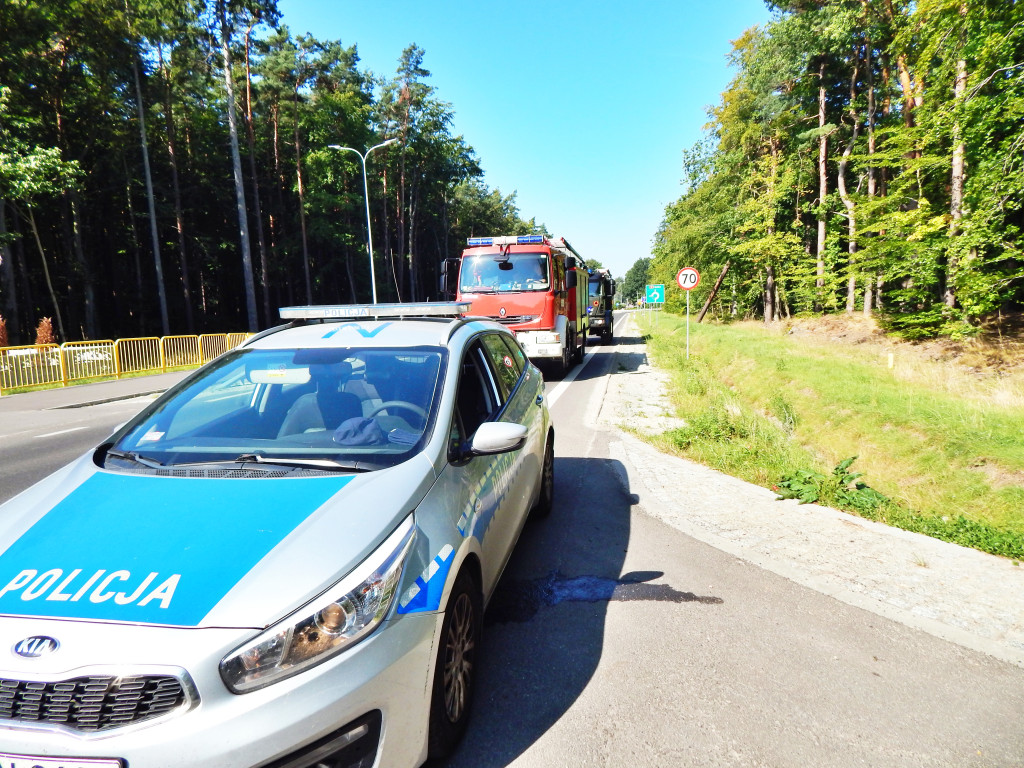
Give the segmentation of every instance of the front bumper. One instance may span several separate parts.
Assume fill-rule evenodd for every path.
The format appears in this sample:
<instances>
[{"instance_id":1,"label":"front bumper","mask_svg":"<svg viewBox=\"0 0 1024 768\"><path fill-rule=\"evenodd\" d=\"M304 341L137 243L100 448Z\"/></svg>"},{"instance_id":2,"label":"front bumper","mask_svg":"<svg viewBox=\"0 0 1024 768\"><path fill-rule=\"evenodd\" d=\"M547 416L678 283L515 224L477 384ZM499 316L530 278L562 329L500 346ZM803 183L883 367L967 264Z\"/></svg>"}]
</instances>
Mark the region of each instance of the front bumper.
<instances>
[{"instance_id":1,"label":"front bumper","mask_svg":"<svg viewBox=\"0 0 1024 768\"><path fill-rule=\"evenodd\" d=\"M433 651L440 624L439 613L397 616L350 650L300 674L251 693L236 695L226 689L217 670L220 659L253 633L227 629L180 629L7 619L0 630L0 647L9 647L28 634L46 634L61 638L61 649L45 659L18 660L18 670L0 669L0 677L46 680L79 676L101 668L105 670L154 667L154 657L186 671L199 701L189 709L132 726L85 734L21 721L0 721L0 752L53 758L114 758L133 768L303 768L317 764L322 757L317 746L346 747L358 767L416 768L426 757ZM117 664L95 665L95 655L100 648ZM379 745L358 742L361 738L372 739L379 716ZM46 663L33 678L29 670L40 660Z\"/></svg>"},{"instance_id":2,"label":"front bumper","mask_svg":"<svg viewBox=\"0 0 1024 768\"><path fill-rule=\"evenodd\" d=\"M560 336L557 331L522 331L516 330L516 337L523 347L524 351L530 359L547 358L557 359L562 357L563 344Z\"/></svg>"}]
</instances>

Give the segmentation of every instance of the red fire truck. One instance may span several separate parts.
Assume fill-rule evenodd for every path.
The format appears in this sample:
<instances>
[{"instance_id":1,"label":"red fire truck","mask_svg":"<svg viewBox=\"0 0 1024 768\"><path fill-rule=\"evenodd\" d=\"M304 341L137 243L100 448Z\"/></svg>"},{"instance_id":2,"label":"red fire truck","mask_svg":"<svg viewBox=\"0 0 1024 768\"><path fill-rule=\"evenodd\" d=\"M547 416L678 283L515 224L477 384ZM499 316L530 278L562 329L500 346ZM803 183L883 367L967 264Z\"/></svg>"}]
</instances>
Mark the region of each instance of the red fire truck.
<instances>
[{"instance_id":1,"label":"red fire truck","mask_svg":"<svg viewBox=\"0 0 1024 768\"><path fill-rule=\"evenodd\" d=\"M554 361L561 374L583 360L588 332L588 273L583 259L565 239L535 235L470 238L460 260L448 266L447 273L452 276L458 264L457 300L472 302L471 315L489 317L513 329L531 360Z\"/></svg>"}]
</instances>

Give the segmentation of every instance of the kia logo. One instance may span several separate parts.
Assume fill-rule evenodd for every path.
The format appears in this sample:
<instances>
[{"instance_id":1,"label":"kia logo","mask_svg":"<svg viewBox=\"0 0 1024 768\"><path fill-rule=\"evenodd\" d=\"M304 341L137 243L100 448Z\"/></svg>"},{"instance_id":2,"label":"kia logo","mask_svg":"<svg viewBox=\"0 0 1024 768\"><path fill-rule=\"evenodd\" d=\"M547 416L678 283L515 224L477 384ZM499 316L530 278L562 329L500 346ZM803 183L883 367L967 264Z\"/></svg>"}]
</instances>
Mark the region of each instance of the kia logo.
<instances>
[{"instance_id":1,"label":"kia logo","mask_svg":"<svg viewBox=\"0 0 1024 768\"><path fill-rule=\"evenodd\" d=\"M37 658L55 651L59 648L59 643L56 639L46 636L33 636L24 639L15 644L12 650L16 655L27 658Z\"/></svg>"}]
</instances>

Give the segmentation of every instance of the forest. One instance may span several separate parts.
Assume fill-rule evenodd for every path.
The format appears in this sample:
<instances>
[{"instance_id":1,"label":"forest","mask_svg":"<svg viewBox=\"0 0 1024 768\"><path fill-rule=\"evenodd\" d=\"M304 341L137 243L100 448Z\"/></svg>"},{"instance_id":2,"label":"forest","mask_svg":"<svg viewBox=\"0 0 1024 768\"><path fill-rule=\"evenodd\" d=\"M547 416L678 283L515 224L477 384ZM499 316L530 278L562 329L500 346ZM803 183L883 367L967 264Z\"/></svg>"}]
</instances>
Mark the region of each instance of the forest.
<instances>
[{"instance_id":1,"label":"forest","mask_svg":"<svg viewBox=\"0 0 1024 768\"><path fill-rule=\"evenodd\" d=\"M733 41L734 78L709 115L703 139L683 153L683 195L666 209L646 276L647 282L672 285L681 266L696 266L704 278L693 299L706 300L717 280L721 285L709 309L717 318L762 318L767 322L810 313L861 313L877 317L885 329L908 338L965 337L1024 309L1024 4L1019 0L772 0L773 20ZM679 309L682 291L669 292L669 309Z\"/></svg>"},{"instance_id":2,"label":"forest","mask_svg":"<svg viewBox=\"0 0 1024 768\"><path fill-rule=\"evenodd\" d=\"M57 341L255 330L275 324L280 305L369 302L372 297L362 159L365 155L378 301L437 300L441 260L458 254L472 232L531 233L541 226L521 218L514 197L486 187L474 148L452 129L453 109L430 85L424 50L413 44L397 54L395 74L383 76L361 69L356 45L293 34L282 22L275 0L4 0L0 12L0 346L35 343L39 322L49 317Z\"/></svg>"}]
</instances>

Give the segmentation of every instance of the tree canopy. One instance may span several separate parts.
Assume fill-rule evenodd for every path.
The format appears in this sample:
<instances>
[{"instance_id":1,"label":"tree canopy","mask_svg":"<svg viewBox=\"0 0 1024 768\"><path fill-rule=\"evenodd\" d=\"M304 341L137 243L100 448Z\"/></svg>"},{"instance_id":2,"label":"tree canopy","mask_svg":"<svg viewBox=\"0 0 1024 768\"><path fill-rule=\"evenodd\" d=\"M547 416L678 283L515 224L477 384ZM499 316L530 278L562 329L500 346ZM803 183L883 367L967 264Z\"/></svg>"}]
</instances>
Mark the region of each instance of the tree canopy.
<instances>
[{"instance_id":1,"label":"tree canopy","mask_svg":"<svg viewBox=\"0 0 1024 768\"><path fill-rule=\"evenodd\" d=\"M776 17L764 27L750 29L733 44L734 79L710 113L705 138L683 154L684 194L666 210L656 241L650 281L669 284L680 267L689 265L716 277L728 261L729 274L712 310L720 317L763 317L766 321L812 311L878 312L889 327L911 336L969 333L985 318L999 312L1019 311L1024 303L1024 212L1024 3L1010 0L775 0ZM706 295L712 281L704 281L695 293Z\"/></svg>"},{"instance_id":2,"label":"tree canopy","mask_svg":"<svg viewBox=\"0 0 1024 768\"><path fill-rule=\"evenodd\" d=\"M366 161L379 301L438 299L441 260L459 253L468 234L534 232L544 227L519 215L514 196L487 188L473 146L452 131L453 109L430 85L425 52L415 44L396 54L395 74L385 77L362 69L356 45L295 35L282 24L275 0L77 0L67 3L22 0L0 4L0 236L0 309L11 344L29 343L42 316L56 318L59 340L253 329L276 324L279 305L370 301L371 296L362 154L392 137L398 141L371 153ZM329 145L351 147L355 152L334 151Z\"/></svg>"}]
</instances>

